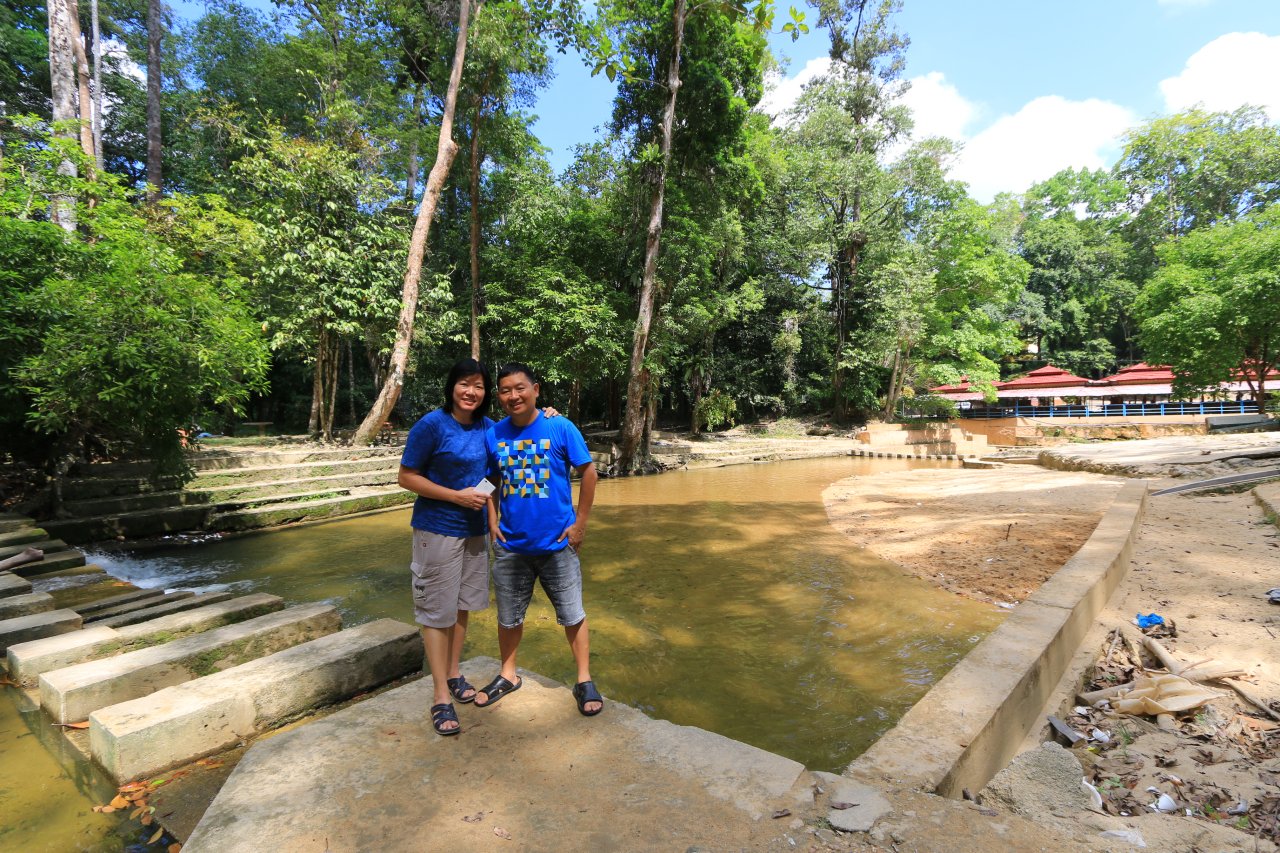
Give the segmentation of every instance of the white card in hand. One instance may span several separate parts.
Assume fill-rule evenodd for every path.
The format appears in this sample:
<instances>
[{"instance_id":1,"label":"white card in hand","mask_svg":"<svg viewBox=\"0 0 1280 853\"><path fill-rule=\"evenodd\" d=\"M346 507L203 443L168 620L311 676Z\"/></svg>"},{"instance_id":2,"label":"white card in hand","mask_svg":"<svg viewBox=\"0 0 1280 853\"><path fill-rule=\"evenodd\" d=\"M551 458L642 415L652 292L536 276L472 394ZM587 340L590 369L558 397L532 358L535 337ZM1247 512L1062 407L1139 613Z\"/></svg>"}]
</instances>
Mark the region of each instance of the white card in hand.
<instances>
[{"instance_id":1,"label":"white card in hand","mask_svg":"<svg viewBox=\"0 0 1280 853\"><path fill-rule=\"evenodd\" d=\"M482 479L479 483L474 486L475 490L479 491L487 496L491 494L495 491L495 487L492 482L487 479Z\"/></svg>"}]
</instances>

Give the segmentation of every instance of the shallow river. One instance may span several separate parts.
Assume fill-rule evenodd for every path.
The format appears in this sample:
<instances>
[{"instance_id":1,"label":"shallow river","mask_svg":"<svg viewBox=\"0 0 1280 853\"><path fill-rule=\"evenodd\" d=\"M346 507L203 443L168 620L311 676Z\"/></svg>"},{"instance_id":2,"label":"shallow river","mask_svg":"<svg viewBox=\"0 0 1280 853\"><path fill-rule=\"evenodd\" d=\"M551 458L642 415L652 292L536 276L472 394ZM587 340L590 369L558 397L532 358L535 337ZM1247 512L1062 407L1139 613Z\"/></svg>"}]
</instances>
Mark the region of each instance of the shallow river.
<instances>
[{"instance_id":1,"label":"shallow river","mask_svg":"<svg viewBox=\"0 0 1280 853\"><path fill-rule=\"evenodd\" d=\"M838 772L888 728L945 672L1004 617L1000 611L944 592L851 545L827 524L820 493L830 483L851 475L937 464L843 457L722 468L601 482L583 553L586 604L591 628L593 677L607 698L635 705L655 717L708 729L800 761L809 768ZM139 585L271 592L293 603L322 600L338 605L348 625L383 617L412 621L407 568L410 547L407 510L133 556L94 555L110 573ZM518 664L566 683L573 678L572 660L552 610L539 590L529 614ZM493 608L474 616L465 654L498 657Z\"/></svg>"}]
</instances>

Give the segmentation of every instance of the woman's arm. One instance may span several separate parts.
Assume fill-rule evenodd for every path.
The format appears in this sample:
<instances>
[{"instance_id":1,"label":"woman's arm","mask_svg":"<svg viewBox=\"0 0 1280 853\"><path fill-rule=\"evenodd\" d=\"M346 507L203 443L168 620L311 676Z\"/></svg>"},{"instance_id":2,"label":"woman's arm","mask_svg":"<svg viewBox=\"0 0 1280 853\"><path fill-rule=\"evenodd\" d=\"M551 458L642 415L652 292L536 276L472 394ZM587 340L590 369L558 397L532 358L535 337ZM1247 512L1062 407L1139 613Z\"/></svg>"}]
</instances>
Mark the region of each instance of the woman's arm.
<instances>
[{"instance_id":1,"label":"woman's arm","mask_svg":"<svg viewBox=\"0 0 1280 853\"><path fill-rule=\"evenodd\" d=\"M486 495L471 487L461 490L453 490L433 482L416 470L400 464L397 481L399 486L420 496L431 499L454 504L468 510L481 510L488 500Z\"/></svg>"}]
</instances>

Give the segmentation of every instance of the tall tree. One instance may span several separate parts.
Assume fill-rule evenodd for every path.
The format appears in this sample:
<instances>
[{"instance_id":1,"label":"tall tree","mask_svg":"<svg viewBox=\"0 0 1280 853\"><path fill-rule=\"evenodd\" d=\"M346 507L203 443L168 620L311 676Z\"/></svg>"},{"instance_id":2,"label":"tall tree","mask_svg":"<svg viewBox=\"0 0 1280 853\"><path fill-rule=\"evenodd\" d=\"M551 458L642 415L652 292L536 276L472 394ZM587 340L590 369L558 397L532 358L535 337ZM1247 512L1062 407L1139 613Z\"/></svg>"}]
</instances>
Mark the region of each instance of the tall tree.
<instances>
[{"instance_id":1,"label":"tall tree","mask_svg":"<svg viewBox=\"0 0 1280 853\"><path fill-rule=\"evenodd\" d=\"M147 11L147 88L146 131L147 145L146 166L149 202L156 202L163 195L163 175L162 156L163 152L161 98L162 83L161 50L163 34L163 0L148 0Z\"/></svg>"},{"instance_id":2,"label":"tall tree","mask_svg":"<svg viewBox=\"0 0 1280 853\"><path fill-rule=\"evenodd\" d=\"M454 116L466 53L467 37L471 14L471 0L460 0L456 41L443 114L441 120L436 159L428 178L411 239L401 298L401 307L391 359L389 372L371 409L353 436L353 444L369 444L387 420L400 396L404 384L419 294L419 280L431 226L445 181L458 148L453 136Z\"/></svg>"},{"instance_id":3,"label":"tall tree","mask_svg":"<svg viewBox=\"0 0 1280 853\"><path fill-rule=\"evenodd\" d=\"M76 67L74 49L75 34L70 7L67 0L46 0L48 15L48 45L52 103L52 118L57 134L62 137L74 139L78 136L71 123L80 117L76 105ZM76 226L75 201L64 196L56 196L51 199L50 218L65 231L74 231ZM70 158L64 158L57 169L64 177L76 177L78 170L75 161Z\"/></svg>"}]
</instances>

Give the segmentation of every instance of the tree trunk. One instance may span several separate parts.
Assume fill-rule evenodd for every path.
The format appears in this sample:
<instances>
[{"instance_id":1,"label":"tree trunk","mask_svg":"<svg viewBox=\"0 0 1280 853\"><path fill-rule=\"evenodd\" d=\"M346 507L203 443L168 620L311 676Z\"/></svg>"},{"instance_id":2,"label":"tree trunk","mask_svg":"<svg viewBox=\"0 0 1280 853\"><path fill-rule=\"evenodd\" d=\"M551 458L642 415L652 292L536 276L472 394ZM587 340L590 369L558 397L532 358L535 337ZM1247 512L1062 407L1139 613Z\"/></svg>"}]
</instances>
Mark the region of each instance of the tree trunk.
<instances>
[{"instance_id":1,"label":"tree trunk","mask_svg":"<svg viewBox=\"0 0 1280 853\"><path fill-rule=\"evenodd\" d=\"M95 155L93 133L93 111L90 81L90 69L87 57L82 30L80 25L78 4L77 0L68 0L68 15L71 28L70 39L74 56L78 93L78 116L80 120L79 136L81 149L88 159L93 160ZM88 177L94 177L91 171Z\"/></svg>"},{"instance_id":2,"label":"tree trunk","mask_svg":"<svg viewBox=\"0 0 1280 853\"><path fill-rule=\"evenodd\" d=\"M154 203L161 197L163 188L162 162L161 93L162 83L161 66L162 14L162 0L148 0L147 25L147 89L146 130L147 144L146 167L148 189L147 200Z\"/></svg>"},{"instance_id":3,"label":"tree trunk","mask_svg":"<svg viewBox=\"0 0 1280 853\"><path fill-rule=\"evenodd\" d=\"M581 381L576 374L570 383L569 412L569 419L575 423L581 423Z\"/></svg>"},{"instance_id":4,"label":"tree trunk","mask_svg":"<svg viewBox=\"0 0 1280 853\"><path fill-rule=\"evenodd\" d=\"M346 361L348 369L348 404L349 408L348 417L348 423L354 428L357 419L354 394L355 382L353 351L351 340L348 338L345 343Z\"/></svg>"},{"instance_id":5,"label":"tree trunk","mask_svg":"<svg viewBox=\"0 0 1280 853\"><path fill-rule=\"evenodd\" d=\"M331 441L333 437L333 431L336 409L339 373L341 357L340 343L335 334L330 333L326 367L326 400L324 408L324 418L322 428L322 436L325 441Z\"/></svg>"},{"instance_id":6,"label":"tree trunk","mask_svg":"<svg viewBox=\"0 0 1280 853\"><path fill-rule=\"evenodd\" d=\"M470 260L471 282L471 331L470 335L471 357L478 361L480 357L480 338L478 321L480 308L480 297L481 287L479 275L479 255L481 238L480 199L480 169L483 159L480 153L480 123L482 115L483 94L482 92L475 111L472 129L470 152Z\"/></svg>"},{"instance_id":7,"label":"tree trunk","mask_svg":"<svg viewBox=\"0 0 1280 853\"><path fill-rule=\"evenodd\" d=\"M440 195L458 147L452 136L457 97L464 63L471 6L470 0L461 0L455 50L440 131L436 161L429 175L422 202L412 235L402 293L402 302L389 373L370 411L353 436L353 444L369 444L377 435L394 408L402 391L417 307L420 275L431 224Z\"/></svg>"},{"instance_id":8,"label":"tree trunk","mask_svg":"<svg viewBox=\"0 0 1280 853\"><path fill-rule=\"evenodd\" d=\"M674 36L667 76L667 96L661 123L659 172L654 190L647 234L643 275L632 349L626 399L626 408L619 436L620 451L616 464L617 473L628 474L636 470L647 460L649 444L645 439L645 395L650 379L650 372L644 364L656 302L656 275L662 229L665 184L670 161L674 122L680 79L680 64L686 13L686 0L676 0L673 20Z\"/></svg>"},{"instance_id":9,"label":"tree trunk","mask_svg":"<svg viewBox=\"0 0 1280 853\"><path fill-rule=\"evenodd\" d=\"M75 104L75 64L70 13L66 0L47 0L49 53L52 103L52 118L55 123L74 119L78 117ZM76 226L75 200L65 195L52 199L50 214L52 221L67 232L74 231ZM61 161L58 167L58 174L69 177L77 176L76 164L70 159ZM75 138L74 132L59 130L58 135L65 138Z\"/></svg>"},{"instance_id":10,"label":"tree trunk","mask_svg":"<svg viewBox=\"0 0 1280 853\"><path fill-rule=\"evenodd\" d=\"M102 77L102 52L99 7L99 0L91 0L91 29L93 60L93 89L92 130L94 159L98 169L103 170L102 127L103 88Z\"/></svg>"},{"instance_id":11,"label":"tree trunk","mask_svg":"<svg viewBox=\"0 0 1280 853\"><path fill-rule=\"evenodd\" d=\"M419 136L422 122L421 118L422 84L415 84L413 93L412 106L412 132L410 136L407 157L406 199L412 202L415 198L419 171L418 150Z\"/></svg>"},{"instance_id":12,"label":"tree trunk","mask_svg":"<svg viewBox=\"0 0 1280 853\"><path fill-rule=\"evenodd\" d=\"M322 428L322 420L321 409L324 396L323 382L324 368L325 338L328 331L322 329L320 333L316 347L313 371L313 385L308 427L308 434L313 437L319 436Z\"/></svg>"}]
</instances>

